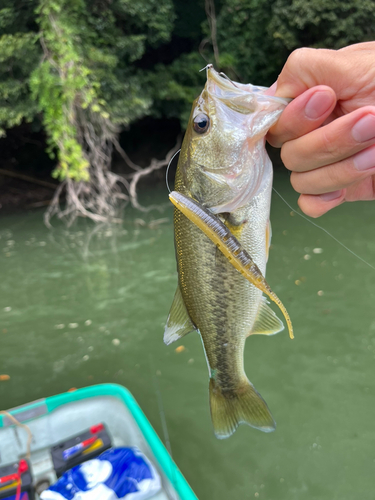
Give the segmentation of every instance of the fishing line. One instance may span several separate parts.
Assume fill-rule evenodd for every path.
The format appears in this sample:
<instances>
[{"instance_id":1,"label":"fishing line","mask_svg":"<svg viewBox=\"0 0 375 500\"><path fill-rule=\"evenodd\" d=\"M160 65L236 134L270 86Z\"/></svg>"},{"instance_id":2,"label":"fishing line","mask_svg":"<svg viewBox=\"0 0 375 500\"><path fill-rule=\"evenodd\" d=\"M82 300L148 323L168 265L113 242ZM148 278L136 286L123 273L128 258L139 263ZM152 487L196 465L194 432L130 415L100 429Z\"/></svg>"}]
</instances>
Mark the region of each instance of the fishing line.
<instances>
[{"instance_id":1,"label":"fishing line","mask_svg":"<svg viewBox=\"0 0 375 500\"><path fill-rule=\"evenodd\" d=\"M334 240L346 250L365 264L369 267L375 271L375 267L361 257L353 251L340 241L327 230L321 226L320 226L299 212L289 204L277 190L273 187L273 190L291 210L307 221L314 226L324 232Z\"/></svg>"},{"instance_id":2,"label":"fishing line","mask_svg":"<svg viewBox=\"0 0 375 500\"><path fill-rule=\"evenodd\" d=\"M161 422L163 431L165 444L168 452L171 458L171 483L177 491L177 481L175 468L173 460L172 450L170 440L166 419L162 397L159 382L155 374L155 368L152 353L149 354L150 365L155 393L156 393L159 412ZM176 494L174 491L174 500L177 500Z\"/></svg>"},{"instance_id":3,"label":"fishing line","mask_svg":"<svg viewBox=\"0 0 375 500\"><path fill-rule=\"evenodd\" d=\"M7 411L0 411L0 416L2 415L9 419L13 424L19 427L24 429L27 433L28 437L26 447L26 453L25 457L29 460L31 455L31 445L33 437L33 433L32 435L30 428L27 425L22 423L18 420L10 413ZM4 424L4 419L3 421L3 426Z\"/></svg>"},{"instance_id":4,"label":"fishing line","mask_svg":"<svg viewBox=\"0 0 375 500\"><path fill-rule=\"evenodd\" d=\"M231 83L234 87L238 89L238 87L224 72L220 72L219 75L221 76Z\"/></svg>"},{"instance_id":5,"label":"fishing line","mask_svg":"<svg viewBox=\"0 0 375 500\"><path fill-rule=\"evenodd\" d=\"M170 166L172 162L175 157L181 150L180 148L172 157L168 164L166 171L166 185L169 192L170 194L171 192L171 190L169 186L168 179L168 175Z\"/></svg>"}]
</instances>

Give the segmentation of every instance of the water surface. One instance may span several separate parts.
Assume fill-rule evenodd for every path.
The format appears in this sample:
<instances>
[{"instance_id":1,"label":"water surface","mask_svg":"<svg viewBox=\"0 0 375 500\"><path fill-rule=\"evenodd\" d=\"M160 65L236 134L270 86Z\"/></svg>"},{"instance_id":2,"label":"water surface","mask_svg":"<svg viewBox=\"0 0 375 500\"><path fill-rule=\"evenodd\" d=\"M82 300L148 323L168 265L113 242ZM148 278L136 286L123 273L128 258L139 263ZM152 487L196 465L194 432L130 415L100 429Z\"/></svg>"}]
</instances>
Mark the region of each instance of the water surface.
<instances>
[{"instance_id":1,"label":"water surface","mask_svg":"<svg viewBox=\"0 0 375 500\"><path fill-rule=\"evenodd\" d=\"M121 227L93 229L93 225L83 220L68 230L58 224L51 232L43 224L41 210L4 216L0 220L0 374L8 374L11 380L0 382L0 410L77 387L106 382L120 383L130 389L164 441L155 387L160 387L174 459L201 500L253 499L284 500L334 500L373 499L375 460L375 364L375 273L322 232L293 213L275 194L272 203L272 246L267 273L268 281L287 307L294 325L296 339L292 342L285 331L273 337L248 338L245 354L246 373L268 403L277 423L276 432L267 435L243 425L229 440L217 441L213 434L209 415L207 367L198 334L190 334L177 344L166 347L162 341L164 323L175 291L177 280L173 242L172 209L144 214L128 209ZM343 205L317 221L365 259L375 265L375 202ZM295 206L297 197L290 188L286 176L278 175L275 187ZM168 199L165 189L147 193L146 202L160 203ZM174 351L179 345L185 348L180 352Z\"/></svg>"}]
</instances>

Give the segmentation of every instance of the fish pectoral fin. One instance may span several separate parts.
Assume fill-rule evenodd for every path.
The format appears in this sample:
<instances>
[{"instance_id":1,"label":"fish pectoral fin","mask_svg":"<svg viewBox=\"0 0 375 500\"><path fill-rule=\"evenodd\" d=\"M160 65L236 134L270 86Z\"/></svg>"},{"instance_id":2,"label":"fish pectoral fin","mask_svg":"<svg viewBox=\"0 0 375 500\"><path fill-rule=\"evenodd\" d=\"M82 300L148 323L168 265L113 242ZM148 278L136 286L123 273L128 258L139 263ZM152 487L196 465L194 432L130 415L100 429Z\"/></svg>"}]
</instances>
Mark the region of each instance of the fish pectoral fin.
<instances>
[{"instance_id":1,"label":"fish pectoral fin","mask_svg":"<svg viewBox=\"0 0 375 500\"><path fill-rule=\"evenodd\" d=\"M196 329L191 320L182 297L180 286L178 286L175 294L164 331L164 343L168 345L178 340L190 332Z\"/></svg>"},{"instance_id":2,"label":"fish pectoral fin","mask_svg":"<svg viewBox=\"0 0 375 500\"><path fill-rule=\"evenodd\" d=\"M232 435L240 424L246 424L251 426L264 432L271 432L275 430L276 424L266 403L254 387L247 379L240 385L236 388L224 391L213 378L210 379L209 389L211 416L215 434L218 439L225 439Z\"/></svg>"},{"instance_id":3,"label":"fish pectoral fin","mask_svg":"<svg viewBox=\"0 0 375 500\"><path fill-rule=\"evenodd\" d=\"M269 306L267 301L265 297L262 297L257 316L253 327L249 335L258 334L269 335L273 335L283 330L284 326L283 322L279 319L275 313Z\"/></svg>"}]
</instances>

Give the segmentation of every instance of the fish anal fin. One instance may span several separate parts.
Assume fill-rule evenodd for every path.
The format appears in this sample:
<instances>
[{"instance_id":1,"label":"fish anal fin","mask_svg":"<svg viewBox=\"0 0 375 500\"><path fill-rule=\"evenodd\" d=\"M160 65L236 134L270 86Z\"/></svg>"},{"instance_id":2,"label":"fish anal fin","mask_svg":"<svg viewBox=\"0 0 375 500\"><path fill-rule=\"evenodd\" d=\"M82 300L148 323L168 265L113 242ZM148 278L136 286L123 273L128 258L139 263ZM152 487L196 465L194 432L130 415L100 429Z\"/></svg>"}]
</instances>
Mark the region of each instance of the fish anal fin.
<instances>
[{"instance_id":1,"label":"fish anal fin","mask_svg":"<svg viewBox=\"0 0 375 500\"><path fill-rule=\"evenodd\" d=\"M257 334L268 335L273 335L283 330L284 326L283 322L279 319L275 313L269 306L265 297L262 297L257 316L255 322L251 331L249 335Z\"/></svg>"},{"instance_id":2,"label":"fish anal fin","mask_svg":"<svg viewBox=\"0 0 375 500\"><path fill-rule=\"evenodd\" d=\"M215 380L211 377L209 387L211 416L215 434L218 439L224 439L231 436L240 424L246 424L251 426L264 432L271 432L276 429L276 424L266 403L250 382L246 378L243 382L237 389L228 391L222 390Z\"/></svg>"},{"instance_id":3,"label":"fish anal fin","mask_svg":"<svg viewBox=\"0 0 375 500\"><path fill-rule=\"evenodd\" d=\"M164 331L164 343L168 345L178 340L195 329L195 328L190 318L181 294L180 286L178 286L175 294Z\"/></svg>"}]
</instances>

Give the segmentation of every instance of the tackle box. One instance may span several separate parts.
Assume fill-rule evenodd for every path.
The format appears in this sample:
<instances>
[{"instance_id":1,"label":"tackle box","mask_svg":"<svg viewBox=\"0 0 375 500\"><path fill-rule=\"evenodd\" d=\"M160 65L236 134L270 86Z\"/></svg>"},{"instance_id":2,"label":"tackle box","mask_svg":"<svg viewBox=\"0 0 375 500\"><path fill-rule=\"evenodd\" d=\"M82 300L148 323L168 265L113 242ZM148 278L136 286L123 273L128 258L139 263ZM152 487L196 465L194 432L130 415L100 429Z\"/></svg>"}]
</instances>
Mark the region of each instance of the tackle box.
<instances>
[{"instance_id":1,"label":"tackle box","mask_svg":"<svg viewBox=\"0 0 375 500\"><path fill-rule=\"evenodd\" d=\"M16 497L17 487L21 480L21 491L20 500L34 500L34 493L33 482L30 470L30 465L28 461L23 458L20 462L14 463L6 466L0 467L0 500L8 500Z\"/></svg>"},{"instance_id":2,"label":"tackle box","mask_svg":"<svg viewBox=\"0 0 375 500\"><path fill-rule=\"evenodd\" d=\"M57 477L59 477L67 470L83 462L94 458L111 447L111 439L104 424L100 423L91 427L86 431L73 437L59 443L51 448L51 453L53 464Z\"/></svg>"}]
</instances>

